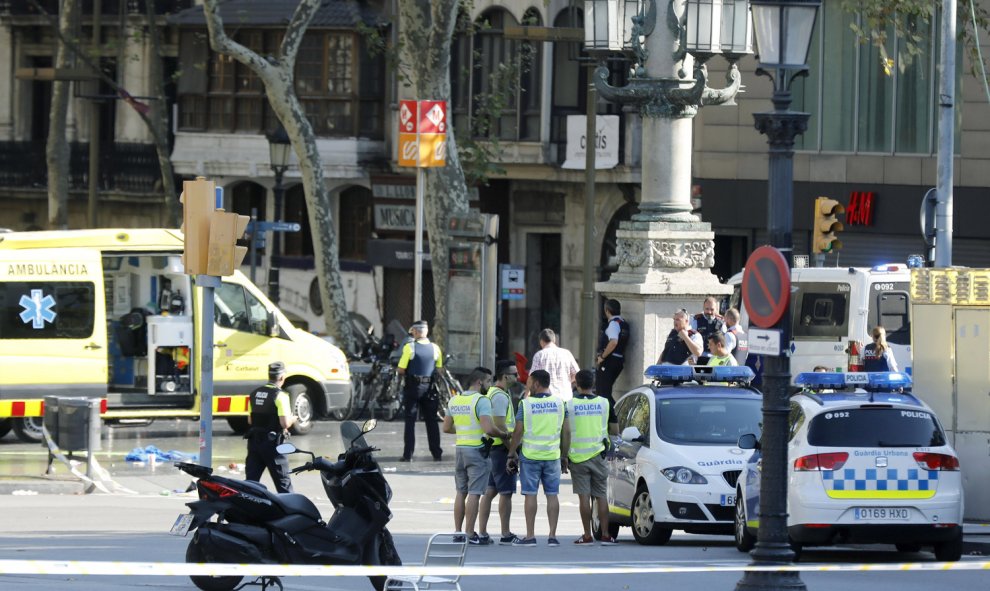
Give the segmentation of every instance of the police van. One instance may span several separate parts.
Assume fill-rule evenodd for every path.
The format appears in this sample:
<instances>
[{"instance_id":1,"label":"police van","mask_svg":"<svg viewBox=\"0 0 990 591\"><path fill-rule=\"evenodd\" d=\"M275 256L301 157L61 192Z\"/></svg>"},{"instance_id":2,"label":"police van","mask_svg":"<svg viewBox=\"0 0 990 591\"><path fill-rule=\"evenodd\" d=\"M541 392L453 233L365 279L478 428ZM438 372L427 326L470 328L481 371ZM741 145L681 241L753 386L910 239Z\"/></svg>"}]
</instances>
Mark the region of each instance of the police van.
<instances>
[{"instance_id":1,"label":"police van","mask_svg":"<svg viewBox=\"0 0 990 591\"><path fill-rule=\"evenodd\" d=\"M872 342L870 332L873 327L883 325L899 370L911 373L910 290L910 270L906 264L886 264L868 268L792 268L791 273L792 336L790 343L792 375L811 371L819 365L835 371L846 371L849 367L850 344L855 341L859 345ZM749 319L742 303L741 293L742 273L737 273L728 282L734 287L728 305L740 309L743 329L749 331Z\"/></svg>"},{"instance_id":2,"label":"police van","mask_svg":"<svg viewBox=\"0 0 990 591\"><path fill-rule=\"evenodd\" d=\"M184 240L180 231L164 229L100 229L94 230L0 233L0 428L12 428L21 440L39 441L45 395L80 396L102 399L104 421L145 420L174 417L197 418L202 410L199 390L202 298L193 278L185 274L181 262ZM236 433L247 429L248 394L267 381L267 364L280 359L285 363L288 375L285 384L298 420L293 431L302 434L310 429L315 418L347 406L351 385L345 354L334 345L293 326L282 312L239 270L214 289L213 414L227 420Z\"/></svg>"},{"instance_id":3,"label":"police van","mask_svg":"<svg viewBox=\"0 0 990 591\"><path fill-rule=\"evenodd\" d=\"M787 474L787 528L792 548L799 553L804 546L881 543L893 544L900 553L917 553L923 548L932 550L939 561L957 561L961 558L964 499L960 461L934 411L921 399L927 392L911 394L911 377L899 372L839 373L811 372L798 375L796 382L805 389L790 398ZM754 547L760 522L761 451L755 432L740 438L739 447L754 450L737 482L735 536L737 548L745 553Z\"/></svg>"}]
</instances>

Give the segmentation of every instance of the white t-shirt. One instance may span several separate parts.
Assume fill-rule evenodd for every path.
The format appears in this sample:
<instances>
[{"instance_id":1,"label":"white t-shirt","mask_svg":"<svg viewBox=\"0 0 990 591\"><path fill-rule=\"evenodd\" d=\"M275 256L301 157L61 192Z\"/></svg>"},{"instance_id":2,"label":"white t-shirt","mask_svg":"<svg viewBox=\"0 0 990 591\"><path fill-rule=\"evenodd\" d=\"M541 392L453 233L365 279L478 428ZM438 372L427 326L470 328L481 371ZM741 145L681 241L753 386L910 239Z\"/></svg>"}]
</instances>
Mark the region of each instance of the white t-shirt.
<instances>
[{"instance_id":1,"label":"white t-shirt","mask_svg":"<svg viewBox=\"0 0 990 591\"><path fill-rule=\"evenodd\" d=\"M547 371L550 375L550 390L553 395L565 401L572 399L572 388L571 377L578 372L580 368L571 352L554 344L550 344L535 353L532 362L530 373L541 369Z\"/></svg>"}]
</instances>

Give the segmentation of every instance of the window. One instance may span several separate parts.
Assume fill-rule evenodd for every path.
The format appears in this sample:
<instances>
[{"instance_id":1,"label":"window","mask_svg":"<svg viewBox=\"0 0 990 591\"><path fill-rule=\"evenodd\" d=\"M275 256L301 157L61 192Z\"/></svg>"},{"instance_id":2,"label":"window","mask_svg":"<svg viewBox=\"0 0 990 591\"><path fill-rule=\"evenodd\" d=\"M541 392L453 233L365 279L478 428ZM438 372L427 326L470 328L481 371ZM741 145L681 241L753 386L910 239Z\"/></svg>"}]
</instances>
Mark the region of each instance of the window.
<instances>
[{"instance_id":1,"label":"window","mask_svg":"<svg viewBox=\"0 0 990 591\"><path fill-rule=\"evenodd\" d=\"M883 286L888 286L893 289L889 291L872 291L869 304L868 319L868 332L876 325L882 326L886 330L888 344L910 345L910 321L908 283L889 284L873 283L870 288L876 290Z\"/></svg>"},{"instance_id":2,"label":"window","mask_svg":"<svg viewBox=\"0 0 990 591\"><path fill-rule=\"evenodd\" d=\"M658 435L665 441L677 444L708 445L735 445L740 435L750 433L759 434L762 420L761 401L758 399L706 398L678 398L658 400L657 421Z\"/></svg>"},{"instance_id":3,"label":"window","mask_svg":"<svg viewBox=\"0 0 990 591\"><path fill-rule=\"evenodd\" d=\"M635 404L636 395L631 396L627 396L620 400L616 405L615 411L620 433L629 425L629 415L630 411Z\"/></svg>"},{"instance_id":4,"label":"window","mask_svg":"<svg viewBox=\"0 0 990 591\"><path fill-rule=\"evenodd\" d=\"M215 312L215 324L220 327L233 329L242 332L247 332L264 335L268 335L268 311L262 302L239 285L224 282L214 291Z\"/></svg>"},{"instance_id":5,"label":"window","mask_svg":"<svg viewBox=\"0 0 990 591\"><path fill-rule=\"evenodd\" d=\"M806 420L806 416L799 404L792 402L791 401L788 420L789 428L789 432L788 441L792 440Z\"/></svg>"},{"instance_id":6,"label":"window","mask_svg":"<svg viewBox=\"0 0 990 591\"><path fill-rule=\"evenodd\" d=\"M340 258L346 259L365 261L367 253L367 241L371 237L372 225L372 195L368 189L361 187L353 187L342 192L339 201L339 230Z\"/></svg>"},{"instance_id":7,"label":"window","mask_svg":"<svg viewBox=\"0 0 990 591\"><path fill-rule=\"evenodd\" d=\"M840 412L834 412L817 415L811 420L808 439L808 445L826 447L857 447L874 448L897 447L938 447L946 444L944 433L931 413L921 409L909 411L891 408L866 408L844 409Z\"/></svg>"},{"instance_id":8,"label":"window","mask_svg":"<svg viewBox=\"0 0 990 591\"><path fill-rule=\"evenodd\" d=\"M828 340L841 339L847 335L848 317L848 303L850 288L848 283L802 283L793 285L796 291L793 295L794 301L793 337L798 338L806 338Z\"/></svg>"},{"instance_id":9,"label":"window","mask_svg":"<svg viewBox=\"0 0 990 591\"><path fill-rule=\"evenodd\" d=\"M921 154L931 154L936 150L937 124L934 115L937 105L939 24L934 17L928 25L903 17L921 52L901 72L900 63L905 50L902 42L894 37L893 28L888 30L886 52L893 62L886 66L882 63L879 50L869 43L859 44L851 25L867 26L860 16L843 10L842 3L822 3L809 56L810 76L795 81L793 109L812 113L808 131L797 139L796 148L813 151ZM963 64L961 45L957 50L957 64ZM957 89L962 70L957 66Z\"/></svg>"},{"instance_id":10,"label":"window","mask_svg":"<svg viewBox=\"0 0 990 591\"><path fill-rule=\"evenodd\" d=\"M642 440L641 443L645 446L649 446L651 429L649 401L645 395L638 394L634 398L633 403L629 411L628 426L635 427L640 431Z\"/></svg>"},{"instance_id":11,"label":"window","mask_svg":"<svg viewBox=\"0 0 990 591\"><path fill-rule=\"evenodd\" d=\"M363 137L378 139L383 136L385 63L382 56L371 56L358 33L351 31L308 31L302 41L297 55L295 81L297 95L317 137ZM179 82L179 125L182 130L262 133L277 128L278 121L268 102L262 82L250 69L227 56L214 53L208 47L205 32L186 31L181 34L180 57L182 72ZM239 30L234 39L260 55L277 55L282 39L282 32L269 30Z\"/></svg>"},{"instance_id":12,"label":"window","mask_svg":"<svg viewBox=\"0 0 990 591\"><path fill-rule=\"evenodd\" d=\"M463 27L456 33L452 48L451 65L451 98L454 124L458 132L480 139L493 138L510 141L537 141L540 135L540 123L542 43L508 40L504 36L505 27L517 24L513 16L503 9L495 8L484 12L471 27ZM541 25L539 13L533 8L524 14L524 25Z\"/></svg>"},{"instance_id":13,"label":"window","mask_svg":"<svg viewBox=\"0 0 990 591\"><path fill-rule=\"evenodd\" d=\"M95 285L91 282L0 282L0 339L76 339L89 338L93 335L95 310Z\"/></svg>"}]
</instances>

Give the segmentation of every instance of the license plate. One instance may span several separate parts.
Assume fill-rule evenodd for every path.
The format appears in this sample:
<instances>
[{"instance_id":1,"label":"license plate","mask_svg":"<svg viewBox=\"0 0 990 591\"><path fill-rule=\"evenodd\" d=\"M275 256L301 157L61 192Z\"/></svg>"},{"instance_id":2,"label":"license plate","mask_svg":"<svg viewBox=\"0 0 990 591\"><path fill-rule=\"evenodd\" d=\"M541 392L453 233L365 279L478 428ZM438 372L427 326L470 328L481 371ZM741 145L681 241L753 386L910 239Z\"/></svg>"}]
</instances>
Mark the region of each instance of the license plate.
<instances>
[{"instance_id":1,"label":"license plate","mask_svg":"<svg viewBox=\"0 0 990 591\"><path fill-rule=\"evenodd\" d=\"M888 507L870 507L866 508L855 508L855 520L872 520L889 521L908 520L910 517L910 510L906 508Z\"/></svg>"},{"instance_id":2,"label":"license plate","mask_svg":"<svg viewBox=\"0 0 990 591\"><path fill-rule=\"evenodd\" d=\"M187 514L180 514L171 528L169 533L172 535L183 537L187 535L193 522L193 515L189 513Z\"/></svg>"},{"instance_id":3,"label":"license plate","mask_svg":"<svg viewBox=\"0 0 990 591\"><path fill-rule=\"evenodd\" d=\"M735 495L721 495L720 504L722 506L735 506L735 502L736 498Z\"/></svg>"}]
</instances>

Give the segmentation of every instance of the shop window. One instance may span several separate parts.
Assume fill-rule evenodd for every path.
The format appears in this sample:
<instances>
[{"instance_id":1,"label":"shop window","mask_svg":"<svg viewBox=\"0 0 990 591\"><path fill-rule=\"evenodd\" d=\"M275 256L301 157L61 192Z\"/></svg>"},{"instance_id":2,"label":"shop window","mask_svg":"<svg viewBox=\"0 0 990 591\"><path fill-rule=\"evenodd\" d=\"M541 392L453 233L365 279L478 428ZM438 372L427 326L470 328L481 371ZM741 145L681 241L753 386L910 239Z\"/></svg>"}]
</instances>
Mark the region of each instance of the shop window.
<instances>
[{"instance_id":1,"label":"shop window","mask_svg":"<svg viewBox=\"0 0 990 591\"><path fill-rule=\"evenodd\" d=\"M371 237L372 227L372 195L370 190L362 187L353 187L341 192L339 200L339 230L340 258L359 261L364 261L367 256L367 241Z\"/></svg>"}]
</instances>

